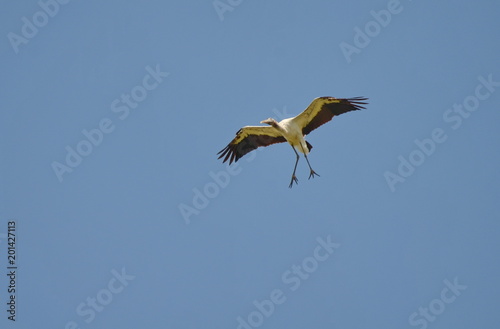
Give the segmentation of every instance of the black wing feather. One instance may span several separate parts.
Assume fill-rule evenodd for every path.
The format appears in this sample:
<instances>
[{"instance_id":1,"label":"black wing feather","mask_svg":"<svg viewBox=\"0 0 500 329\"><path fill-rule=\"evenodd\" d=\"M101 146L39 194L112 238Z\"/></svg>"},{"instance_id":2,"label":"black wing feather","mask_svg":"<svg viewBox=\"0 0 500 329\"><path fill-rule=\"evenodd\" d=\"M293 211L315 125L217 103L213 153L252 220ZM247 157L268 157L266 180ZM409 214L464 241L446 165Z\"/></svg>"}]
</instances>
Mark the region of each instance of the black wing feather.
<instances>
[{"instance_id":1,"label":"black wing feather","mask_svg":"<svg viewBox=\"0 0 500 329\"><path fill-rule=\"evenodd\" d=\"M220 154L219 159L223 158L223 163L229 160L229 164L236 162L243 156L248 153L262 146L267 146L276 143L286 142L285 138L281 136L257 135L251 134L247 136L240 140L240 134L244 133L243 129L241 129L236 133L237 137L223 149L216 154Z\"/></svg>"},{"instance_id":2,"label":"black wing feather","mask_svg":"<svg viewBox=\"0 0 500 329\"><path fill-rule=\"evenodd\" d=\"M317 114L302 130L304 135L308 134L312 131L325 123L329 121L335 116L351 111L365 109L364 105L368 103L364 102L368 98L360 97L353 97L355 98L341 99L336 99L341 102L333 103L329 103L327 102L322 105L321 110ZM325 99L332 99L332 97L325 97Z\"/></svg>"}]
</instances>

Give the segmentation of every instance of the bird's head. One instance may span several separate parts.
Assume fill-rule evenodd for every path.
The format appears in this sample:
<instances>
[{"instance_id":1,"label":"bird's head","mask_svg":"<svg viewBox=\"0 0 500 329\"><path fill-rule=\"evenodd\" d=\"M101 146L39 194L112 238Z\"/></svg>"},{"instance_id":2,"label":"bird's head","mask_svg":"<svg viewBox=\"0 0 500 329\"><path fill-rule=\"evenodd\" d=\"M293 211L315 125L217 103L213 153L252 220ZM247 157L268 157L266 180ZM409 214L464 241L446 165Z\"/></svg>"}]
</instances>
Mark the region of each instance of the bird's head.
<instances>
[{"instance_id":1,"label":"bird's head","mask_svg":"<svg viewBox=\"0 0 500 329\"><path fill-rule=\"evenodd\" d=\"M267 124L272 126L276 126L277 125L277 121L276 120L272 118L268 118L268 119L262 121L259 123Z\"/></svg>"}]
</instances>

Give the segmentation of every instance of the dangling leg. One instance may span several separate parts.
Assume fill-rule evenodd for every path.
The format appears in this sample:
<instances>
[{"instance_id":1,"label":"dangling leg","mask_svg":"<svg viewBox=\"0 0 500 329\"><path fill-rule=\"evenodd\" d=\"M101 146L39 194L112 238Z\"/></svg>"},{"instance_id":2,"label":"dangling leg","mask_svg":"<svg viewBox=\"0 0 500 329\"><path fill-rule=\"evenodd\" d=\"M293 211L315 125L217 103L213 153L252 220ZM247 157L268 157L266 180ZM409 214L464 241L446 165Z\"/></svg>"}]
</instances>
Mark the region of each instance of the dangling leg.
<instances>
[{"instance_id":1,"label":"dangling leg","mask_svg":"<svg viewBox=\"0 0 500 329\"><path fill-rule=\"evenodd\" d=\"M309 162L306 154L304 150L304 156L310 169L310 172L309 179L315 175L319 177L320 175L315 172L312 168Z\"/></svg>"},{"instance_id":2,"label":"dangling leg","mask_svg":"<svg viewBox=\"0 0 500 329\"><path fill-rule=\"evenodd\" d=\"M310 165L307 157L304 153L304 156L309 166L310 170L310 172L309 179L315 175L319 177L320 175L315 172L311 167L311 165Z\"/></svg>"},{"instance_id":3,"label":"dangling leg","mask_svg":"<svg viewBox=\"0 0 500 329\"><path fill-rule=\"evenodd\" d=\"M291 181L289 187L290 188L292 188L294 181L297 185L298 184L298 180L296 176L295 175L296 169L299 159L299 155L293 146L292 147L296 155L296 160L294 168L292 175Z\"/></svg>"}]
</instances>

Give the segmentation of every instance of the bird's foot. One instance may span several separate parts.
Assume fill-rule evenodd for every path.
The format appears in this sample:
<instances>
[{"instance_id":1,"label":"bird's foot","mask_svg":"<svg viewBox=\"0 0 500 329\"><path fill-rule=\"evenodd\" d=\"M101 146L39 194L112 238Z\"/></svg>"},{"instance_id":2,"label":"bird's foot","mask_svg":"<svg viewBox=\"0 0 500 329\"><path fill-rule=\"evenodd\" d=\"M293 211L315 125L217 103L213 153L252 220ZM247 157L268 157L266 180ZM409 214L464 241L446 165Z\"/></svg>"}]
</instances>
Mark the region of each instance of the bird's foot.
<instances>
[{"instance_id":1,"label":"bird's foot","mask_svg":"<svg viewBox=\"0 0 500 329\"><path fill-rule=\"evenodd\" d=\"M297 185L298 184L298 180L296 176L294 175L292 175L292 178L290 183L289 188L292 188L294 181Z\"/></svg>"},{"instance_id":2,"label":"bird's foot","mask_svg":"<svg viewBox=\"0 0 500 329\"><path fill-rule=\"evenodd\" d=\"M315 172L315 171L311 169L310 172L309 179L314 177L315 175L319 177L320 175Z\"/></svg>"}]
</instances>

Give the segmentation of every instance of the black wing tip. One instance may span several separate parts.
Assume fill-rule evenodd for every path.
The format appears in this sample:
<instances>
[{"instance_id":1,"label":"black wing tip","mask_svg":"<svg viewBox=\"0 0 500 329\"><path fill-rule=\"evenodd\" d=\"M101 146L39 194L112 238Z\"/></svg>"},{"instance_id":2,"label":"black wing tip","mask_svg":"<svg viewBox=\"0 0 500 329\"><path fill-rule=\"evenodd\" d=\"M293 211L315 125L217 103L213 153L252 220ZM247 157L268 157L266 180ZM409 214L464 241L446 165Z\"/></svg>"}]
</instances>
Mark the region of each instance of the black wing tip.
<instances>
[{"instance_id":1,"label":"black wing tip","mask_svg":"<svg viewBox=\"0 0 500 329\"><path fill-rule=\"evenodd\" d=\"M236 150L236 146L231 144L228 144L225 148L218 152L217 155L219 155L218 159L224 158L222 162L224 163L228 161L229 161L229 164L232 164L233 162L237 162L241 156L238 155Z\"/></svg>"},{"instance_id":2,"label":"black wing tip","mask_svg":"<svg viewBox=\"0 0 500 329\"><path fill-rule=\"evenodd\" d=\"M337 100L334 102L327 102L322 106L327 106L332 110L334 115L338 115L346 113L352 111L366 109L364 105L369 104L366 102L368 98L361 96L357 97L345 98L323 97L324 99Z\"/></svg>"},{"instance_id":3,"label":"black wing tip","mask_svg":"<svg viewBox=\"0 0 500 329\"><path fill-rule=\"evenodd\" d=\"M369 98L362 96L346 98L338 98L330 96L322 96L324 97L319 97L317 98L324 99L335 99L348 102L349 104L353 105L355 111L356 110L367 109L362 105L366 105L370 103L366 102Z\"/></svg>"},{"instance_id":4,"label":"black wing tip","mask_svg":"<svg viewBox=\"0 0 500 329\"><path fill-rule=\"evenodd\" d=\"M354 107L354 110L357 110L366 109L366 107L362 105L365 105L369 104L368 102L364 102L368 100L368 98L366 97L360 96L358 97L354 97L345 99L348 103Z\"/></svg>"}]
</instances>

